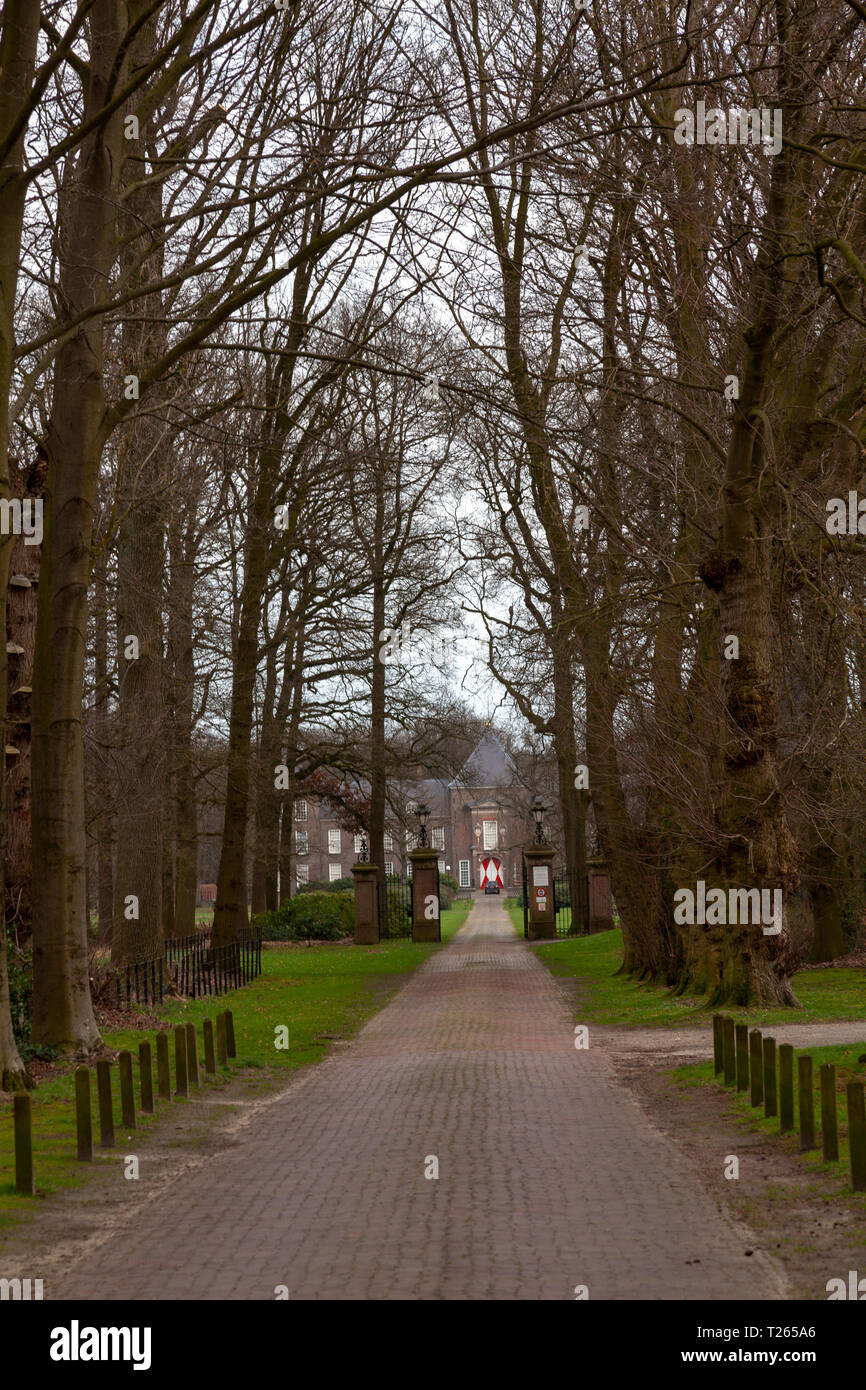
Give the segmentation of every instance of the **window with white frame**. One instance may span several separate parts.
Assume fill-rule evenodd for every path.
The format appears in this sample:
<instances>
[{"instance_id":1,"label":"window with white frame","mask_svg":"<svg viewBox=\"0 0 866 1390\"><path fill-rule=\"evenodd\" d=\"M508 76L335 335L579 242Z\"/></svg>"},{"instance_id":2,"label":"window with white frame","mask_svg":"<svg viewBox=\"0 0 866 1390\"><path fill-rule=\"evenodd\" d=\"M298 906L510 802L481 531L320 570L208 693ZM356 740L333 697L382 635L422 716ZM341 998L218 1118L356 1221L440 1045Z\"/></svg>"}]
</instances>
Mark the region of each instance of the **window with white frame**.
<instances>
[{"instance_id":1,"label":"window with white frame","mask_svg":"<svg viewBox=\"0 0 866 1390\"><path fill-rule=\"evenodd\" d=\"M444 858L438 861L438 870L440 874L445 872L446 867Z\"/></svg>"},{"instance_id":2,"label":"window with white frame","mask_svg":"<svg viewBox=\"0 0 866 1390\"><path fill-rule=\"evenodd\" d=\"M307 801L302 799L294 802L294 821L307 821Z\"/></svg>"},{"instance_id":3,"label":"window with white frame","mask_svg":"<svg viewBox=\"0 0 866 1390\"><path fill-rule=\"evenodd\" d=\"M459 886L462 888L468 888L470 885L470 861L467 859L461 859L459 862Z\"/></svg>"},{"instance_id":4,"label":"window with white frame","mask_svg":"<svg viewBox=\"0 0 866 1390\"><path fill-rule=\"evenodd\" d=\"M431 843L433 848L445 850L445 830L443 826L437 826L432 829L431 836Z\"/></svg>"},{"instance_id":5,"label":"window with white frame","mask_svg":"<svg viewBox=\"0 0 866 1390\"><path fill-rule=\"evenodd\" d=\"M339 854L341 851L341 830L338 828L328 830L328 854Z\"/></svg>"},{"instance_id":6,"label":"window with white frame","mask_svg":"<svg viewBox=\"0 0 866 1390\"><path fill-rule=\"evenodd\" d=\"M297 855L304 855L308 853L308 833L306 829L297 829L295 832L295 847Z\"/></svg>"},{"instance_id":7,"label":"window with white frame","mask_svg":"<svg viewBox=\"0 0 866 1390\"><path fill-rule=\"evenodd\" d=\"M394 862L391 860L385 860L384 868L386 876L393 875L394 873Z\"/></svg>"},{"instance_id":8,"label":"window with white frame","mask_svg":"<svg viewBox=\"0 0 866 1390\"><path fill-rule=\"evenodd\" d=\"M393 834L389 831L384 831L384 849L387 851L393 851L394 845Z\"/></svg>"},{"instance_id":9,"label":"window with white frame","mask_svg":"<svg viewBox=\"0 0 866 1390\"><path fill-rule=\"evenodd\" d=\"M341 863L329 863L329 881L333 882L340 879L343 875L342 875Z\"/></svg>"},{"instance_id":10,"label":"window with white frame","mask_svg":"<svg viewBox=\"0 0 866 1390\"><path fill-rule=\"evenodd\" d=\"M305 863L303 864L300 863L296 865L295 877L297 885L309 883L309 865Z\"/></svg>"},{"instance_id":11,"label":"window with white frame","mask_svg":"<svg viewBox=\"0 0 866 1390\"><path fill-rule=\"evenodd\" d=\"M497 848L498 842L498 822L495 820L483 820L483 846L484 850L492 850Z\"/></svg>"}]
</instances>

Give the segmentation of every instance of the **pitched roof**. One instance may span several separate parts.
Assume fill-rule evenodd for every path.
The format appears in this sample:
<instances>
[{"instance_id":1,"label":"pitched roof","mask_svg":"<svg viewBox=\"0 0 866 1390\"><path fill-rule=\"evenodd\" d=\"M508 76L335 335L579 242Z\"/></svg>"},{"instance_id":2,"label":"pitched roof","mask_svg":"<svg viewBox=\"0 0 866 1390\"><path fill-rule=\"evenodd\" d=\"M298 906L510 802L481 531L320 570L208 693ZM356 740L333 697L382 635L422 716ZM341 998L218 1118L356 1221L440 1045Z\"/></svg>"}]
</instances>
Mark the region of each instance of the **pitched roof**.
<instances>
[{"instance_id":1,"label":"pitched roof","mask_svg":"<svg viewBox=\"0 0 866 1390\"><path fill-rule=\"evenodd\" d=\"M452 787L494 789L511 787L518 779L517 769L512 759L494 734L488 728L450 785Z\"/></svg>"},{"instance_id":2,"label":"pitched roof","mask_svg":"<svg viewBox=\"0 0 866 1390\"><path fill-rule=\"evenodd\" d=\"M427 804L434 819L442 819L448 816L448 799L447 784L440 779L432 778L427 778L411 783L407 790L407 799L414 802Z\"/></svg>"}]
</instances>

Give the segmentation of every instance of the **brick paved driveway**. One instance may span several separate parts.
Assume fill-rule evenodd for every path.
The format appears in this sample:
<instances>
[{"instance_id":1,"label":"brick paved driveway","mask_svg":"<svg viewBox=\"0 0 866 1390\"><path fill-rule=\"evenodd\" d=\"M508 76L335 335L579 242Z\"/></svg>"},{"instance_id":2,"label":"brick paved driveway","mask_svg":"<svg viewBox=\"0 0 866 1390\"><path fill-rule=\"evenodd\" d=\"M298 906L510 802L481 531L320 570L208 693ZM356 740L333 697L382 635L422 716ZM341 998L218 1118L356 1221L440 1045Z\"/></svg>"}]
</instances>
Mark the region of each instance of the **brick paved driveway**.
<instances>
[{"instance_id":1,"label":"brick paved driveway","mask_svg":"<svg viewBox=\"0 0 866 1390\"><path fill-rule=\"evenodd\" d=\"M241 1134L240 1142L187 1175L50 1283L52 1298L273 1298L276 1285L287 1285L292 1299L574 1299L576 1285L587 1285L590 1299L778 1298L786 1292L776 1265L753 1249L752 1239L720 1214L677 1149L656 1131L629 1094L618 1086L601 1048L574 1049L572 1014L550 973L514 935L498 900L481 897L456 940L428 962L350 1044L273 1102ZM439 1179L424 1178L429 1156L438 1158Z\"/></svg>"}]
</instances>

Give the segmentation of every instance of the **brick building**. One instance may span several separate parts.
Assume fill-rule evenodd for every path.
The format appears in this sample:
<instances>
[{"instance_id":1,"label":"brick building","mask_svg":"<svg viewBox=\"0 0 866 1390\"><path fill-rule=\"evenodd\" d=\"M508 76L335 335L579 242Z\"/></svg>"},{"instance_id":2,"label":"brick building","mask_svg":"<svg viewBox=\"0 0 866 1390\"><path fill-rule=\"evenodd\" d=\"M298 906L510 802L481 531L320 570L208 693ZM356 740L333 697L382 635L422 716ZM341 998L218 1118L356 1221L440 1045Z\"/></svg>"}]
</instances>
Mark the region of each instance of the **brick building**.
<instances>
[{"instance_id":1,"label":"brick building","mask_svg":"<svg viewBox=\"0 0 866 1390\"><path fill-rule=\"evenodd\" d=\"M515 763L489 728L453 780L426 778L401 785L399 803L395 787L388 789L391 805L403 804L402 821L394 819L385 837L385 872L406 873L408 865L407 854L417 843L416 807L424 802L430 809L427 833L430 844L439 851L439 870L454 875L462 889L482 888L487 878L499 882L504 891L520 887L522 847L532 839L533 829L527 810L528 796L519 779ZM335 810L322 800L296 799L293 822L296 884L349 877L361 850L360 837L340 828Z\"/></svg>"}]
</instances>

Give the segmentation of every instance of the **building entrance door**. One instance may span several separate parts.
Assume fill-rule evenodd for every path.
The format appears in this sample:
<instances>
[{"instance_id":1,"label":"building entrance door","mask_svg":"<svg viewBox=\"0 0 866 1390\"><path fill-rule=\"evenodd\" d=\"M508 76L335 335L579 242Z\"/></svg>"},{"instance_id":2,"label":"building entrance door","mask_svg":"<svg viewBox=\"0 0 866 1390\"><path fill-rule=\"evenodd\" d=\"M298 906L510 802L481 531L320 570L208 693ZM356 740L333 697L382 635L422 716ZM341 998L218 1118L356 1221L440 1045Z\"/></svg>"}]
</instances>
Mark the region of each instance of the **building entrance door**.
<instances>
[{"instance_id":1,"label":"building entrance door","mask_svg":"<svg viewBox=\"0 0 866 1390\"><path fill-rule=\"evenodd\" d=\"M497 858L493 856L485 856L481 861L481 877L480 886L482 890L488 882L497 883L502 890L504 886L501 871L501 861Z\"/></svg>"}]
</instances>

